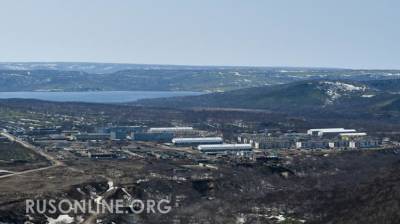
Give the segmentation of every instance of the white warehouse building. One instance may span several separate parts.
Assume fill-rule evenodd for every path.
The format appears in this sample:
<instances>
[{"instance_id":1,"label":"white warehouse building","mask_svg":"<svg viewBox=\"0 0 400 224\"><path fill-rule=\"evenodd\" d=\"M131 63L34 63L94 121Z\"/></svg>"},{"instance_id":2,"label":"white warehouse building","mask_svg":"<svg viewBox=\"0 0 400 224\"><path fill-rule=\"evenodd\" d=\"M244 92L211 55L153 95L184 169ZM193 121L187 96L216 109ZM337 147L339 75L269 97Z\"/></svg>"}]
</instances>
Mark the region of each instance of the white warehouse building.
<instances>
[{"instance_id":1,"label":"white warehouse building","mask_svg":"<svg viewBox=\"0 0 400 224\"><path fill-rule=\"evenodd\" d=\"M309 129L307 132L308 135L321 136L323 136L327 134L333 135L331 134L336 134L338 135L342 133L353 133L357 131L354 129L335 128L323 128L321 129Z\"/></svg>"},{"instance_id":2,"label":"white warehouse building","mask_svg":"<svg viewBox=\"0 0 400 224\"><path fill-rule=\"evenodd\" d=\"M196 148L201 152L207 154L230 154L247 153L252 151L252 145L250 144L212 144L208 145L200 145Z\"/></svg>"},{"instance_id":3,"label":"white warehouse building","mask_svg":"<svg viewBox=\"0 0 400 224\"><path fill-rule=\"evenodd\" d=\"M147 131L150 133L175 133L186 132L190 132L194 130L193 127L160 127L158 128L151 128Z\"/></svg>"},{"instance_id":4,"label":"white warehouse building","mask_svg":"<svg viewBox=\"0 0 400 224\"><path fill-rule=\"evenodd\" d=\"M198 138L174 138L172 139L172 143L176 145L191 145L208 144L221 144L223 143L223 139L220 137L200 137Z\"/></svg>"}]
</instances>

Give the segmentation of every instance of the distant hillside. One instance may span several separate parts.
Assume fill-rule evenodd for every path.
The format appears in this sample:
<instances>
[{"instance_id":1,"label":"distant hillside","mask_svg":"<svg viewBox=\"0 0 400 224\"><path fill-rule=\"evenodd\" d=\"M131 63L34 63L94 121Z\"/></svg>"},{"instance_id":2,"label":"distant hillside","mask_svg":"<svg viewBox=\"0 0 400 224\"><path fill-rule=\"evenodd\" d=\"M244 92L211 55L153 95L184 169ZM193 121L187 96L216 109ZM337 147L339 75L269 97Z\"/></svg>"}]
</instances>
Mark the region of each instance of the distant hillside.
<instances>
[{"instance_id":1,"label":"distant hillside","mask_svg":"<svg viewBox=\"0 0 400 224\"><path fill-rule=\"evenodd\" d=\"M186 97L180 97L164 99L140 100L138 104L149 106L176 107L218 107L259 109L276 110L288 112L295 111L324 109L325 110L349 110L353 111L358 110L362 111L369 110L398 110L400 95L391 93L369 86L365 82L343 81L319 80L313 80L311 81L303 81L286 84L236 90L228 92Z\"/></svg>"},{"instance_id":2,"label":"distant hillside","mask_svg":"<svg viewBox=\"0 0 400 224\"><path fill-rule=\"evenodd\" d=\"M400 71L392 70L360 70L313 68L255 67L203 66L148 65L89 63L0 63L0 91L118 91L127 90L172 91L190 91L219 92L245 88L275 85L307 80L323 79L330 80L347 80L368 82L377 80L399 78ZM397 85L387 81L375 82L376 89L389 87L395 91Z\"/></svg>"},{"instance_id":3,"label":"distant hillside","mask_svg":"<svg viewBox=\"0 0 400 224\"><path fill-rule=\"evenodd\" d=\"M366 84L372 88L373 88L384 91L388 91L398 93L400 93L400 78L396 78L398 79L394 79L376 80L370 80L365 82Z\"/></svg>"},{"instance_id":4,"label":"distant hillside","mask_svg":"<svg viewBox=\"0 0 400 224\"><path fill-rule=\"evenodd\" d=\"M167 69L171 67L167 65L156 65L134 64L112 63L93 63L71 62L8 62L4 62L0 64L0 70L17 70L24 71L41 70L64 71L78 71L88 73L102 74L111 73L123 70L136 69Z\"/></svg>"},{"instance_id":5,"label":"distant hillside","mask_svg":"<svg viewBox=\"0 0 400 224\"><path fill-rule=\"evenodd\" d=\"M388 111L400 111L400 98L396 98L394 99L389 101L387 104L383 105L382 104L382 109Z\"/></svg>"}]
</instances>

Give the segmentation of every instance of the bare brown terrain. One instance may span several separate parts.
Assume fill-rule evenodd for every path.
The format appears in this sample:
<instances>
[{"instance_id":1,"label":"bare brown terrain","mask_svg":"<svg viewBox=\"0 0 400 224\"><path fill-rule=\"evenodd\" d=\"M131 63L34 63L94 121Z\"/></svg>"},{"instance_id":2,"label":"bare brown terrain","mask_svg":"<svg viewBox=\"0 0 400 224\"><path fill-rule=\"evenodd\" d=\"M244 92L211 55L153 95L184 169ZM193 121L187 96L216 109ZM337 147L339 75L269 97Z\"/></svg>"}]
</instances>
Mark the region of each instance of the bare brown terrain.
<instances>
[{"instance_id":1,"label":"bare brown terrain","mask_svg":"<svg viewBox=\"0 0 400 224\"><path fill-rule=\"evenodd\" d=\"M353 223L393 223L400 218L398 212L399 188L399 169L400 159L396 150L381 151L329 153L316 153L304 155L288 154L279 162L220 161L213 164L217 169L199 167L189 159L171 161L160 159L132 159L121 161L66 161L66 166L35 172L28 175L19 175L1 180L0 191L0 205L2 222L14 220L25 220L24 199L62 198L81 199L89 196L80 193L76 189L95 189L99 195L108 190L107 182L110 178L117 188L108 198L121 198L123 188L138 199L172 197L175 203L171 213L164 215L157 214L147 215L102 215L98 217L105 223L141 223L170 223L174 220L180 223L235 223L243 219L247 223L282 223L278 217L285 217L285 223ZM41 221L45 217L38 215L34 218ZM338 213L342 216L333 215Z\"/></svg>"}]
</instances>

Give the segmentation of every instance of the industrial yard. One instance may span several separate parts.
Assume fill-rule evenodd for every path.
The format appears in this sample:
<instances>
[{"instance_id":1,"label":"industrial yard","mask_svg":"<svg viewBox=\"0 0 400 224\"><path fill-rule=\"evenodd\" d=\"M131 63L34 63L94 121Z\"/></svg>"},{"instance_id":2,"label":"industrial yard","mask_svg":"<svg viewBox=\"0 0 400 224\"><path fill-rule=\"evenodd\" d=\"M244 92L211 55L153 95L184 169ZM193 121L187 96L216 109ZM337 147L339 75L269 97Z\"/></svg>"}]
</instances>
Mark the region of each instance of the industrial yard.
<instances>
[{"instance_id":1,"label":"industrial yard","mask_svg":"<svg viewBox=\"0 0 400 224\"><path fill-rule=\"evenodd\" d=\"M364 132L358 132L354 129L335 128L311 129L304 133L287 133L267 132L254 134L246 133L237 134L237 140L224 140L221 133L195 129L191 127L156 127L134 126L113 126L109 124L107 127L95 127L99 132L90 133L77 130L62 130L58 128L33 128L24 133L18 133L15 137L31 143L45 152L49 153L60 159L84 158L97 159L125 159L133 155L150 154L160 150L159 157L170 151L183 152L208 157L235 156L239 158L252 159L258 155L274 155L278 152L293 151L325 151L383 149L398 146L399 143L384 139L369 136ZM8 133L6 129L2 132Z\"/></svg>"}]
</instances>

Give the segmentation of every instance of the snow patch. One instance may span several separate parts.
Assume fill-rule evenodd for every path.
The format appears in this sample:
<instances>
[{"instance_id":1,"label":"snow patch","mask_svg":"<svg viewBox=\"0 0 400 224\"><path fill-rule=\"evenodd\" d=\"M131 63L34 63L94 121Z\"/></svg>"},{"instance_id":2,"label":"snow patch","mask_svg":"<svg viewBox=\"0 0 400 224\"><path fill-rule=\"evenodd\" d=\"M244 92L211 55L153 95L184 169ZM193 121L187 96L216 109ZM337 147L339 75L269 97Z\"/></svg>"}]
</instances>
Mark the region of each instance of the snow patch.
<instances>
[{"instance_id":1,"label":"snow patch","mask_svg":"<svg viewBox=\"0 0 400 224\"><path fill-rule=\"evenodd\" d=\"M238 72L234 72L234 74L232 75L237 76L243 76Z\"/></svg>"},{"instance_id":2,"label":"snow patch","mask_svg":"<svg viewBox=\"0 0 400 224\"><path fill-rule=\"evenodd\" d=\"M336 82L328 81L323 81L318 83L321 85L317 87L320 88L318 89L325 91L329 98L326 100L326 104L331 104L336 100L345 95L348 95L353 93L364 92L367 90L367 86L358 86L351 84L341 82L337 81Z\"/></svg>"},{"instance_id":3,"label":"snow patch","mask_svg":"<svg viewBox=\"0 0 400 224\"><path fill-rule=\"evenodd\" d=\"M376 96L375 95L363 94L365 95L363 95L360 97L369 98Z\"/></svg>"},{"instance_id":4,"label":"snow patch","mask_svg":"<svg viewBox=\"0 0 400 224\"><path fill-rule=\"evenodd\" d=\"M81 190L83 189L80 188L76 188L76 189L80 194L85 195L87 194Z\"/></svg>"},{"instance_id":5,"label":"snow patch","mask_svg":"<svg viewBox=\"0 0 400 224\"><path fill-rule=\"evenodd\" d=\"M272 219L276 219L278 223L279 222L282 222L286 220L286 218L281 214L277 215L272 215L267 218Z\"/></svg>"},{"instance_id":6,"label":"snow patch","mask_svg":"<svg viewBox=\"0 0 400 224\"><path fill-rule=\"evenodd\" d=\"M74 222L74 218L69 216L70 215L59 215L56 219L50 218L52 217L47 217L47 220L49 224L58 224L62 223L69 224Z\"/></svg>"},{"instance_id":7,"label":"snow patch","mask_svg":"<svg viewBox=\"0 0 400 224\"><path fill-rule=\"evenodd\" d=\"M102 201L104 197L103 196L99 196L95 198L94 201L98 204L102 204Z\"/></svg>"},{"instance_id":8,"label":"snow patch","mask_svg":"<svg viewBox=\"0 0 400 224\"><path fill-rule=\"evenodd\" d=\"M136 184L139 184L143 182L147 182L150 180L146 178L144 179L140 179L136 181Z\"/></svg>"},{"instance_id":9,"label":"snow patch","mask_svg":"<svg viewBox=\"0 0 400 224\"><path fill-rule=\"evenodd\" d=\"M386 73L385 76L400 76L400 73Z\"/></svg>"},{"instance_id":10,"label":"snow patch","mask_svg":"<svg viewBox=\"0 0 400 224\"><path fill-rule=\"evenodd\" d=\"M357 86L350 84L339 82L334 82L326 81L321 83L326 84L330 86L339 90L346 91L365 91L366 89L366 87L364 86Z\"/></svg>"},{"instance_id":11,"label":"snow patch","mask_svg":"<svg viewBox=\"0 0 400 224\"><path fill-rule=\"evenodd\" d=\"M108 181L108 185L109 187L107 191L107 192L113 190L117 188L115 187L113 181L109 180L111 181Z\"/></svg>"}]
</instances>

